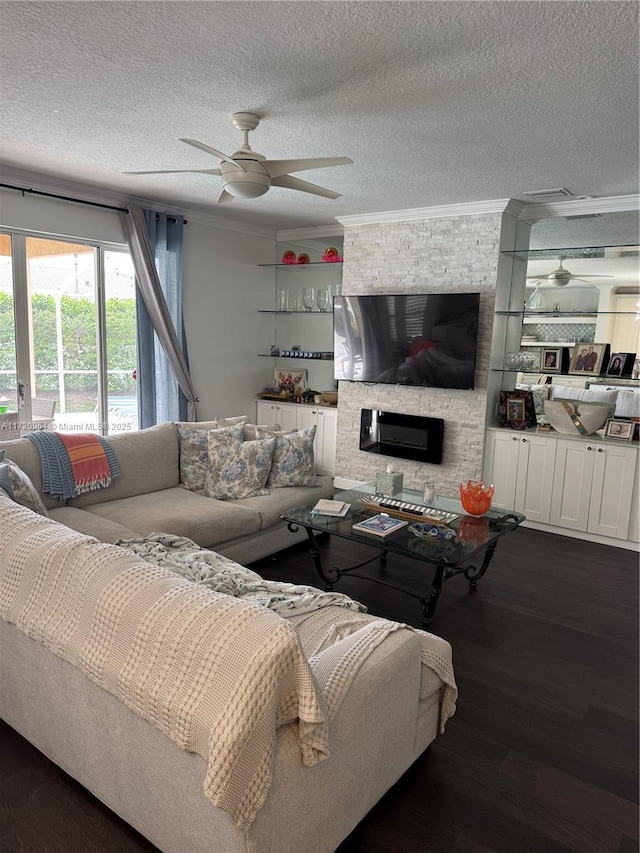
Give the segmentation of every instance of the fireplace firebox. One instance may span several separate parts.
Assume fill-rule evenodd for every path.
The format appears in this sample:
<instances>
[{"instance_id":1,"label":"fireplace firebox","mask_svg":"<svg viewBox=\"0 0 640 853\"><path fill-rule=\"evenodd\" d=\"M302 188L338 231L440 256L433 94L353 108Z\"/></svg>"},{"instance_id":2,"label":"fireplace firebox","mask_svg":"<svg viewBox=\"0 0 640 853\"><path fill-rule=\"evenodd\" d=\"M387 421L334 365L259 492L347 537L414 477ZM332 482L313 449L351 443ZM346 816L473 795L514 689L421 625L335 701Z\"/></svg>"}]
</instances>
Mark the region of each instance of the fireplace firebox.
<instances>
[{"instance_id":1,"label":"fireplace firebox","mask_svg":"<svg viewBox=\"0 0 640 853\"><path fill-rule=\"evenodd\" d=\"M443 419L418 416L362 408L361 413L360 440L359 445L361 450L387 456L408 459L440 465L442 458L444 423Z\"/></svg>"}]
</instances>

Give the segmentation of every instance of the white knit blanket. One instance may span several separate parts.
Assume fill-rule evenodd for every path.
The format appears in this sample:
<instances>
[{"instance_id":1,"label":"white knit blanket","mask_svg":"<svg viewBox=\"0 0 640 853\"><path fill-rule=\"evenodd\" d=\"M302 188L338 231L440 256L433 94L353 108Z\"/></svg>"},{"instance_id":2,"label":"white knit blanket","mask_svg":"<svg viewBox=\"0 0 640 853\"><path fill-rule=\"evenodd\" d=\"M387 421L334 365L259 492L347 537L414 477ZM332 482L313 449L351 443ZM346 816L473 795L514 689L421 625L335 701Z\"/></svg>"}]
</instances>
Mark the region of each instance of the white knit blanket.
<instances>
[{"instance_id":1,"label":"white knit blanket","mask_svg":"<svg viewBox=\"0 0 640 853\"><path fill-rule=\"evenodd\" d=\"M240 829L246 830L265 801L271 781L277 729L284 724L295 725L303 763L309 767L328 756L328 720L335 715L359 667L388 634L404 626L332 606L292 619L313 621L314 630L303 632L312 654L309 662L297 628L270 610L212 590L147 563L125 549L95 541L5 499L0 499L0 530L12 532L0 542L0 616L74 666L168 736L183 749L199 753L207 762L204 790L207 799L230 814ZM445 642L424 634L423 661L432 657L430 664L445 682L441 719L443 723L455 707L455 683ZM347 619L331 619L331 628L322 621L335 612Z\"/></svg>"},{"instance_id":2,"label":"white knit blanket","mask_svg":"<svg viewBox=\"0 0 640 853\"><path fill-rule=\"evenodd\" d=\"M136 555L157 566L165 568L200 585L270 609L295 624L312 670L327 701L329 720L335 716L359 668L371 651L391 633L403 627L421 636L421 657L423 666L435 672L443 683L440 727L443 732L447 720L455 711L457 692L449 643L439 637L404 624L365 615L366 607L343 594L321 591L314 587L266 580L255 572L216 552L202 548L188 538L166 533L154 533L144 537L117 541L118 545L133 551ZM340 613L339 607L351 612L347 614ZM300 619L315 613L318 617Z\"/></svg>"},{"instance_id":3,"label":"white knit blanket","mask_svg":"<svg viewBox=\"0 0 640 853\"><path fill-rule=\"evenodd\" d=\"M214 591L226 594L247 602L267 607L284 618L305 614L334 605L358 612L366 612L366 607L343 594L335 592L324 592L312 586L265 580L257 573L214 551L204 549L188 538L166 533L153 533L145 537L117 541L116 544L131 551L141 558L159 567L167 569L184 578Z\"/></svg>"}]
</instances>

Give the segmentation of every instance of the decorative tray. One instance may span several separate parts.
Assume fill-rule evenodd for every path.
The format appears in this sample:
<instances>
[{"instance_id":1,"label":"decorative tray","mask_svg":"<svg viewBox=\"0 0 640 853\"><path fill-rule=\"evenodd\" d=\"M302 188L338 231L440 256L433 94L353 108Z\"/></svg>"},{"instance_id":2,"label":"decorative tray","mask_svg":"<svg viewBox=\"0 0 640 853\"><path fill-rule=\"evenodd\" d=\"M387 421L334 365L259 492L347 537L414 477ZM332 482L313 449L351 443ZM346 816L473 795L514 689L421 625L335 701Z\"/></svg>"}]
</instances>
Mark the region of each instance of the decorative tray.
<instances>
[{"instance_id":1,"label":"decorative tray","mask_svg":"<svg viewBox=\"0 0 640 853\"><path fill-rule=\"evenodd\" d=\"M458 514L420 505L407 503L380 495L365 495L357 501L366 509L386 512L391 516L411 521L428 521L438 524L447 524L457 518Z\"/></svg>"}]
</instances>

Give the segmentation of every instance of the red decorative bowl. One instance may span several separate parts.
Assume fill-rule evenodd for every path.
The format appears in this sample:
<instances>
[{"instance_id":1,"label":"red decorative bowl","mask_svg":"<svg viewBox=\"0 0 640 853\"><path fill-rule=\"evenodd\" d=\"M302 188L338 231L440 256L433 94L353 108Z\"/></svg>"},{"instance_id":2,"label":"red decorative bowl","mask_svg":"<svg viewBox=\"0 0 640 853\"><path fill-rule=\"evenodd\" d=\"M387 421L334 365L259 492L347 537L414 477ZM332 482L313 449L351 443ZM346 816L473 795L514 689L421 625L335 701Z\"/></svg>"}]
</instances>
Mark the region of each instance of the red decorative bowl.
<instances>
[{"instance_id":1,"label":"red decorative bowl","mask_svg":"<svg viewBox=\"0 0 640 853\"><path fill-rule=\"evenodd\" d=\"M467 481L466 485L462 483L459 484L460 499L465 512L471 515L477 516L482 515L490 509L494 488L493 484L487 486L481 481Z\"/></svg>"},{"instance_id":2,"label":"red decorative bowl","mask_svg":"<svg viewBox=\"0 0 640 853\"><path fill-rule=\"evenodd\" d=\"M283 255L281 261L284 264L295 264L299 261L297 261L296 253L291 250L286 250Z\"/></svg>"},{"instance_id":3,"label":"red decorative bowl","mask_svg":"<svg viewBox=\"0 0 640 853\"><path fill-rule=\"evenodd\" d=\"M309 255L305 253L302 253L298 255L297 259L297 263L300 264L308 264L310 263L310 259Z\"/></svg>"}]
</instances>

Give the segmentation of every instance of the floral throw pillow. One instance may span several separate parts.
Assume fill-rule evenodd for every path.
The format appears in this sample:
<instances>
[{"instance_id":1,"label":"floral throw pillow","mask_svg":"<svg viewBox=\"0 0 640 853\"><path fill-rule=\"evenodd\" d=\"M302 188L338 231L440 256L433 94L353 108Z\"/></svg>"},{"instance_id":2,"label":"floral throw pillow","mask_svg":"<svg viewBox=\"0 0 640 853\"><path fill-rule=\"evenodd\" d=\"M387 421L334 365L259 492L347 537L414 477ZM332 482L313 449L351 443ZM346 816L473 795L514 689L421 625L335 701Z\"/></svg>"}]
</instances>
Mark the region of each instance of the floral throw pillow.
<instances>
[{"instance_id":1,"label":"floral throw pillow","mask_svg":"<svg viewBox=\"0 0 640 853\"><path fill-rule=\"evenodd\" d=\"M212 430L202 429L194 429L178 424L179 444L179 458L180 480L181 485L188 490L197 491L203 490L210 465L209 461L208 438L209 432L220 433L234 441L242 441L244 428L244 420L234 425Z\"/></svg>"},{"instance_id":2,"label":"floral throw pillow","mask_svg":"<svg viewBox=\"0 0 640 853\"><path fill-rule=\"evenodd\" d=\"M0 488L15 502L30 509L35 512L44 516L48 516L48 512L38 492L27 474L13 461L4 458L5 451L0 451Z\"/></svg>"},{"instance_id":3,"label":"floral throw pillow","mask_svg":"<svg viewBox=\"0 0 640 853\"><path fill-rule=\"evenodd\" d=\"M271 467L276 442L275 438L245 441L221 441L211 430L209 437L210 468L206 480L204 491L206 496L222 500L237 499L269 494L265 487Z\"/></svg>"},{"instance_id":4,"label":"floral throw pillow","mask_svg":"<svg viewBox=\"0 0 640 853\"><path fill-rule=\"evenodd\" d=\"M314 425L305 429L276 436L276 442L271 469L267 483L268 487L306 486L317 487L321 484L315 473L315 458L313 444L317 427ZM258 427L258 435L261 436L261 431Z\"/></svg>"}]
</instances>

